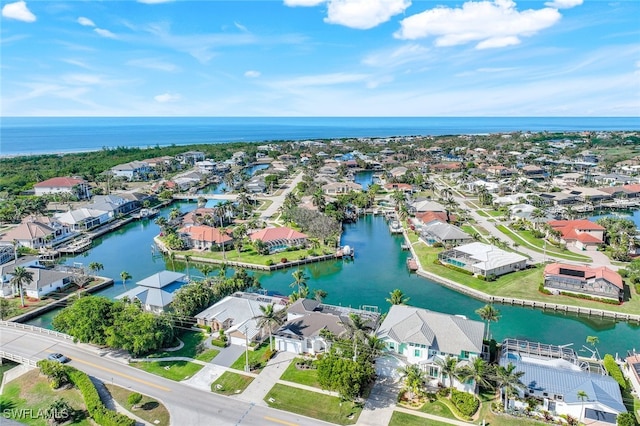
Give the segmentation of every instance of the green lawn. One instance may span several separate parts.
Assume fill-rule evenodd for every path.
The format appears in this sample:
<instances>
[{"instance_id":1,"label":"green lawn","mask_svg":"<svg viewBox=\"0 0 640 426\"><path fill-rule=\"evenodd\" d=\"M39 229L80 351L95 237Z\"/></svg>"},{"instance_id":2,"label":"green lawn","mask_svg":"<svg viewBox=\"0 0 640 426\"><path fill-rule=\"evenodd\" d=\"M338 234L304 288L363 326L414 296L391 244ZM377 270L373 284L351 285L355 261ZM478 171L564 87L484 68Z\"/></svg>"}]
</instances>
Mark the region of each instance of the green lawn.
<instances>
[{"instance_id":1,"label":"green lawn","mask_svg":"<svg viewBox=\"0 0 640 426\"><path fill-rule=\"evenodd\" d=\"M267 209L273 202L273 200L260 200L261 204L256 210L257 211L263 211Z\"/></svg>"},{"instance_id":2,"label":"green lawn","mask_svg":"<svg viewBox=\"0 0 640 426\"><path fill-rule=\"evenodd\" d=\"M249 365L255 364L259 364L259 367L251 371L258 372L264 368L268 360L265 360L264 357L265 352L269 349L269 343L263 343L254 351L248 351L249 361ZM244 371L245 367L246 359L246 353L244 353L229 367L234 369Z\"/></svg>"},{"instance_id":3,"label":"green lawn","mask_svg":"<svg viewBox=\"0 0 640 426\"><path fill-rule=\"evenodd\" d=\"M302 361L302 358L297 358L293 360L293 361L285 371L281 377L281 380L283 380L297 383L314 387L320 388L317 378L317 369L309 369L305 370L297 368L295 364Z\"/></svg>"},{"instance_id":4,"label":"green lawn","mask_svg":"<svg viewBox=\"0 0 640 426\"><path fill-rule=\"evenodd\" d=\"M514 231L502 225L498 225L495 227L502 232L515 242L527 248L540 253L544 253L544 240L534 237L531 231ZM590 257L573 253L567 250L562 250L547 242L546 247L546 252L550 255L564 259L577 261L592 262ZM522 241L524 239L527 243ZM517 237L519 236L523 239Z\"/></svg>"},{"instance_id":5,"label":"green lawn","mask_svg":"<svg viewBox=\"0 0 640 426\"><path fill-rule=\"evenodd\" d=\"M309 391L304 390L279 384L276 384L269 392L264 399L270 407L296 413L336 424L345 425L355 424L363 408L348 402L341 402L340 398L317 392Z\"/></svg>"},{"instance_id":6,"label":"green lawn","mask_svg":"<svg viewBox=\"0 0 640 426\"><path fill-rule=\"evenodd\" d=\"M170 415L166 407L158 401L148 396L144 395L139 405L138 403L139 408L133 409L132 405L128 403L128 396L135 392L115 385L105 384L109 392L116 402L132 413L141 418L149 423L161 426L170 426Z\"/></svg>"},{"instance_id":7,"label":"green lawn","mask_svg":"<svg viewBox=\"0 0 640 426\"><path fill-rule=\"evenodd\" d=\"M404 412L394 411L392 415L391 421L389 422L389 426L450 426L450 423L441 422L405 413Z\"/></svg>"},{"instance_id":8,"label":"green lawn","mask_svg":"<svg viewBox=\"0 0 640 426\"><path fill-rule=\"evenodd\" d=\"M632 294L632 298L621 305L613 305L567 296L559 296L545 295L539 292L538 288L543 279L543 269L538 267L511 273L499 277L496 281L490 282L482 281L476 278L434 263L437 255L443 249L430 247L423 243L414 245L414 249L421 262L422 267L427 271L456 282L494 296L509 297L552 303L615 311L625 313L640 314L640 296Z\"/></svg>"},{"instance_id":9,"label":"green lawn","mask_svg":"<svg viewBox=\"0 0 640 426\"><path fill-rule=\"evenodd\" d=\"M482 210L476 210L476 213L481 216L484 217L490 217L489 214Z\"/></svg>"},{"instance_id":10,"label":"green lawn","mask_svg":"<svg viewBox=\"0 0 640 426\"><path fill-rule=\"evenodd\" d=\"M175 252L179 256L189 255L195 258L202 258L216 260L220 262L230 261L261 265L266 265L269 260L275 264L280 263L283 258L287 259L288 261L297 260L308 257L310 249L306 248L299 250L286 251L267 255L258 254L252 247L246 247L239 253L234 249L224 252L198 251L191 250L187 251ZM314 250L319 255L335 253L335 249L328 247L322 247Z\"/></svg>"},{"instance_id":11,"label":"green lawn","mask_svg":"<svg viewBox=\"0 0 640 426\"><path fill-rule=\"evenodd\" d=\"M12 418L9 411L8 416L21 423L33 426L48 426L48 421L42 416L38 417L39 410L46 411L51 404L56 400L62 398L67 402L76 410L80 411L77 421L72 424L76 425L89 426L95 424L86 417L86 409L82 396L76 388L53 390L50 386L47 378L39 375L39 369L34 369L21 376L20 378L10 382L5 386L3 394L0 399L3 410L15 410L14 413L20 413L20 410L31 410L33 417L29 414Z\"/></svg>"},{"instance_id":12,"label":"green lawn","mask_svg":"<svg viewBox=\"0 0 640 426\"><path fill-rule=\"evenodd\" d=\"M203 368L202 365L184 361L154 361L152 362L134 362L129 364L132 366L153 374L176 381L181 381L191 377Z\"/></svg>"},{"instance_id":13,"label":"green lawn","mask_svg":"<svg viewBox=\"0 0 640 426\"><path fill-rule=\"evenodd\" d=\"M0 382L2 382L3 377L4 373L17 365L17 363L3 359L2 361L2 365L0 365Z\"/></svg>"},{"instance_id":14,"label":"green lawn","mask_svg":"<svg viewBox=\"0 0 640 426\"><path fill-rule=\"evenodd\" d=\"M178 336L177 337L185 344L182 348L176 351L163 351L147 355L147 357L152 358L175 357L184 357L195 358L197 355L197 346L206 339L206 335L201 332L193 332L187 331Z\"/></svg>"},{"instance_id":15,"label":"green lawn","mask_svg":"<svg viewBox=\"0 0 640 426\"><path fill-rule=\"evenodd\" d=\"M208 349L198 354L195 358L197 360L205 362L209 362L215 358L219 353L220 351L216 349Z\"/></svg>"},{"instance_id":16,"label":"green lawn","mask_svg":"<svg viewBox=\"0 0 640 426\"><path fill-rule=\"evenodd\" d=\"M497 210L485 210L486 214L487 212L489 216L494 217L503 217L505 214L505 212Z\"/></svg>"},{"instance_id":17,"label":"green lawn","mask_svg":"<svg viewBox=\"0 0 640 426\"><path fill-rule=\"evenodd\" d=\"M419 410L419 411L437 416L451 419L458 420L458 418L454 415L446 404L439 400L431 402L427 401Z\"/></svg>"},{"instance_id":18,"label":"green lawn","mask_svg":"<svg viewBox=\"0 0 640 426\"><path fill-rule=\"evenodd\" d=\"M211 388L212 392L224 395L238 394L245 390L250 383L255 379L251 376L248 376L241 374L226 371L214 382L212 383Z\"/></svg>"}]
</instances>

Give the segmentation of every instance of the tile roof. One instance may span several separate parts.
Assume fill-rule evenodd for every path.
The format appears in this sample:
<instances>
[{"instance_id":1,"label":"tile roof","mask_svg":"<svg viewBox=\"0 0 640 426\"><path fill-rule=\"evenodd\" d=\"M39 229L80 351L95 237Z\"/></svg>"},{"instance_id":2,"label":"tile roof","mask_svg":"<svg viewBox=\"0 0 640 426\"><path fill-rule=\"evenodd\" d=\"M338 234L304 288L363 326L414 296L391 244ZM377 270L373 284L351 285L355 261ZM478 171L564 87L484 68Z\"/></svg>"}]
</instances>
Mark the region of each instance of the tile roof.
<instances>
[{"instance_id":1,"label":"tile roof","mask_svg":"<svg viewBox=\"0 0 640 426\"><path fill-rule=\"evenodd\" d=\"M71 188L76 185L87 182L82 179L67 177L55 177L35 184L34 187L50 188L53 187L66 187Z\"/></svg>"},{"instance_id":2,"label":"tile roof","mask_svg":"<svg viewBox=\"0 0 640 426\"><path fill-rule=\"evenodd\" d=\"M265 228L255 232L250 235L252 241L258 240L262 240L263 242L267 242L279 240L289 240L302 239L307 238L307 235L287 227L278 227L276 228Z\"/></svg>"},{"instance_id":3,"label":"tile roof","mask_svg":"<svg viewBox=\"0 0 640 426\"><path fill-rule=\"evenodd\" d=\"M28 240L30 241L39 238L44 238L50 235L55 235L55 229L48 225L40 222L24 222L8 231L0 238L3 241L24 240Z\"/></svg>"},{"instance_id":4,"label":"tile roof","mask_svg":"<svg viewBox=\"0 0 640 426\"><path fill-rule=\"evenodd\" d=\"M581 279L585 280L594 279L603 279L621 289L624 289L622 277L616 272L605 266L593 267L582 265L577 265L558 263L553 263L545 266L544 273L545 277L549 275L567 276L573 279ZM581 277L573 275L563 274L561 270L567 270L583 272L585 277Z\"/></svg>"},{"instance_id":5,"label":"tile roof","mask_svg":"<svg viewBox=\"0 0 640 426\"><path fill-rule=\"evenodd\" d=\"M204 225L197 225L193 226L187 226L182 228L177 232L188 235L192 240L210 242L217 244L221 244L233 241L232 237L225 233L221 233L219 229L210 226Z\"/></svg>"}]
</instances>

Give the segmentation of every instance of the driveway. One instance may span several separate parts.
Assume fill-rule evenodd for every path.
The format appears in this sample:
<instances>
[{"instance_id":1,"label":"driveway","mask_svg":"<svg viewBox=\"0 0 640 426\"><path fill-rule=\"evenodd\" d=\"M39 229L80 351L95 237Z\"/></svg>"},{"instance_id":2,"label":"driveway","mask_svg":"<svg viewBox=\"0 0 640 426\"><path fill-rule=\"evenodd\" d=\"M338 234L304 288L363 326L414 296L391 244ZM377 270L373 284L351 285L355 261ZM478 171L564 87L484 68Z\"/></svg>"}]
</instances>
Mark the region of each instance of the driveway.
<instances>
[{"instance_id":1,"label":"driveway","mask_svg":"<svg viewBox=\"0 0 640 426\"><path fill-rule=\"evenodd\" d=\"M230 367L245 351L245 347L238 345L231 345L225 348L222 348L211 346L215 349L220 350L220 353L210 362L213 364L224 367Z\"/></svg>"}]
</instances>

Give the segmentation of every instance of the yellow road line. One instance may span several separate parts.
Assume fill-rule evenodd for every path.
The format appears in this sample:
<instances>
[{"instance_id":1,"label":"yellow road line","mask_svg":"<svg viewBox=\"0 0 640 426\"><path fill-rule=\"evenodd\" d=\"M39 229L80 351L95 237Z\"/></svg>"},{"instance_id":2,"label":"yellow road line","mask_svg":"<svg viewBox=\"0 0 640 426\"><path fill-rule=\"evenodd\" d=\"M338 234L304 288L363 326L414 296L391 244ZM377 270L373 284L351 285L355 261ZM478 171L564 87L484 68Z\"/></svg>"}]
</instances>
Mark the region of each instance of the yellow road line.
<instances>
[{"instance_id":1,"label":"yellow road line","mask_svg":"<svg viewBox=\"0 0 640 426\"><path fill-rule=\"evenodd\" d=\"M167 392L171 392L171 389L166 387L149 382L145 380L141 379L110 369L90 362L77 359L73 359L72 361L90 366L110 373L114 375L117 375L127 379L135 381ZM55 352L50 350L46 350L46 352Z\"/></svg>"},{"instance_id":2,"label":"yellow road line","mask_svg":"<svg viewBox=\"0 0 640 426\"><path fill-rule=\"evenodd\" d=\"M285 425L290 426L299 426L298 424L270 417L266 416L263 418L268 421Z\"/></svg>"}]
</instances>

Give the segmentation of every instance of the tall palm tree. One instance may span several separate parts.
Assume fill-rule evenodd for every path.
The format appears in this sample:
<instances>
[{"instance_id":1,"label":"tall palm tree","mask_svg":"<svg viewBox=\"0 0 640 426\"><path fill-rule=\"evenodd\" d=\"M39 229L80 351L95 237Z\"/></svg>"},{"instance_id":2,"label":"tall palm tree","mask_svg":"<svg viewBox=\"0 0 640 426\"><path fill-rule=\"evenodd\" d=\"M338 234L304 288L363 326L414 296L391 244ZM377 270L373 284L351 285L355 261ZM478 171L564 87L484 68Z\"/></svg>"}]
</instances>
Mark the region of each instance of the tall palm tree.
<instances>
[{"instance_id":1,"label":"tall palm tree","mask_svg":"<svg viewBox=\"0 0 640 426\"><path fill-rule=\"evenodd\" d=\"M306 276L303 270L299 269L292 273L294 280L290 285L290 287L295 288L296 286L298 290L298 294L302 294L302 289L308 287L307 282L308 276Z\"/></svg>"},{"instance_id":2,"label":"tall palm tree","mask_svg":"<svg viewBox=\"0 0 640 426\"><path fill-rule=\"evenodd\" d=\"M120 275L120 276L122 280L123 286L125 289L126 291L126 282L127 280L132 278L132 276L126 271L122 271Z\"/></svg>"},{"instance_id":3,"label":"tall palm tree","mask_svg":"<svg viewBox=\"0 0 640 426\"><path fill-rule=\"evenodd\" d=\"M176 256L174 251L170 251L169 256L170 262L171 260L172 270L175 271L175 256Z\"/></svg>"},{"instance_id":4,"label":"tall palm tree","mask_svg":"<svg viewBox=\"0 0 640 426\"><path fill-rule=\"evenodd\" d=\"M328 293L324 290L320 289L316 289L313 291L314 299L321 302L328 296Z\"/></svg>"},{"instance_id":5,"label":"tall palm tree","mask_svg":"<svg viewBox=\"0 0 640 426\"><path fill-rule=\"evenodd\" d=\"M419 393L422 386L424 380L423 373L420 369L418 365L414 364L409 364L397 370L400 375L401 379L403 379L404 385L409 393L409 398L412 399L414 395Z\"/></svg>"},{"instance_id":6,"label":"tall palm tree","mask_svg":"<svg viewBox=\"0 0 640 426\"><path fill-rule=\"evenodd\" d=\"M579 423L581 423L584 415L584 401L589 399L588 398L588 394L583 390L578 390L577 395L577 396L581 401L581 410L579 418Z\"/></svg>"},{"instance_id":7,"label":"tall palm tree","mask_svg":"<svg viewBox=\"0 0 640 426\"><path fill-rule=\"evenodd\" d=\"M184 256L186 265L187 279L190 280L190 265L191 257L190 255L186 255Z\"/></svg>"},{"instance_id":8,"label":"tall palm tree","mask_svg":"<svg viewBox=\"0 0 640 426\"><path fill-rule=\"evenodd\" d=\"M450 391L453 387L454 383L454 379L461 381L461 368L458 367L458 358L453 356L446 355L444 359L441 358L436 360L436 364L440 369L441 375L444 380L445 376L449 379L449 385Z\"/></svg>"},{"instance_id":9,"label":"tall palm tree","mask_svg":"<svg viewBox=\"0 0 640 426\"><path fill-rule=\"evenodd\" d=\"M267 305L260 305L259 308L262 314L254 317L258 322L258 326L262 329L267 329L269 334L270 349L273 350L272 343L272 329L283 324L286 313L284 309L278 310L274 310L274 304Z\"/></svg>"},{"instance_id":10,"label":"tall palm tree","mask_svg":"<svg viewBox=\"0 0 640 426\"><path fill-rule=\"evenodd\" d=\"M213 268L214 269L210 264L200 264L202 265L198 265L197 267L204 277L206 279L211 272L213 272Z\"/></svg>"},{"instance_id":11,"label":"tall palm tree","mask_svg":"<svg viewBox=\"0 0 640 426\"><path fill-rule=\"evenodd\" d=\"M16 289L20 296L21 300L21 306L25 308L24 293L24 286L28 285L33 282L33 272L27 271L25 267L19 266L14 269L14 272L12 273L12 277L10 280L10 284Z\"/></svg>"},{"instance_id":12,"label":"tall palm tree","mask_svg":"<svg viewBox=\"0 0 640 426\"><path fill-rule=\"evenodd\" d=\"M504 393L504 407L507 408L508 402L508 396L518 389L524 389L526 386L521 381L522 376L526 373L522 371L515 371L516 366L510 362L506 367L502 366L498 366L495 372L495 376L494 378L498 386Z\"/></svg>"},{"instance_id":13,"label":"tall palm tree","mask_svg":"<svg viewBox=\"0 0 640 426\"><path fill-rule=\"evenodd\" d=\"M406 305L410 298L405 296L403 292L399 289L395 289L391 292L390 293L390 297L385 300L390 303L392 305Z\"/></svg>"},{"instance_id":14,"label":"tall palm tree","mask_svg":"<svg viewBox=\"0 0 640 426\"><path fill-rule=\"evenodd\" d=\"M461 368L460 376L463 382L473 380L477 389L478 387L488 389L486 388L491 388L491 384L489 380L493 373L492 366L481 358L477 357L472 361L474 362Z\"/></svg>"},{"instance_id":15,"label":"tall palm tree","mask_svg":"<svg viewBox=\"0 0 640 426\"><path fill-rule=\"evenodd\" d=\"M88 267L92 274L94 274L99 271L104 270L104 267L102 263L98 262L91 262L88 266Z\"/></svg>"},{"instance_id":16,"label":"tall palm tree","mask_svg":"<svg viewBox=\"0 0 640 426\"><path fill-rule=\"evenodd\" d=\"M483 320L487 322L487 331L485 337L488 340L490 337L490 323L499 321L500 315L500 311L494 308L492 304L488 304L480 308L475 311Z\"/></svg>"}]
</instances>

